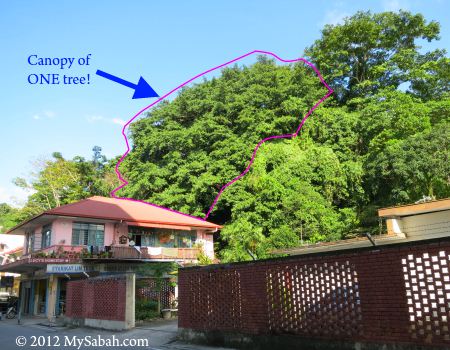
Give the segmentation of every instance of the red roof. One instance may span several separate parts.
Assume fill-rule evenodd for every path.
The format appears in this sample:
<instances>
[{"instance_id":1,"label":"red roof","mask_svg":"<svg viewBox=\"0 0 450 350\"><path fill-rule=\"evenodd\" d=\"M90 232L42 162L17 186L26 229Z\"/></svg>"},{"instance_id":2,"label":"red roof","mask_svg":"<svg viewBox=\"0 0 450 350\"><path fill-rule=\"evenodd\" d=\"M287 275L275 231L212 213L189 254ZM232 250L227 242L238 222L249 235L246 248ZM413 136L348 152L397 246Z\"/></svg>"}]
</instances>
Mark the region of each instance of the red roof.
<instances>
[{"instance_id":1,"label":"red roof","mask_svg":"<svg viewBox=\"0 0 450 350\"><path fill-rule=\"evenodd\" d=\"M61 206L44 212L38 216L51 215L90 218L118 220L126 221L130 223L139 223L177 225L187 227L199 227L213 229L218 229L222 226L192 216L144 202L131 199L123 199L95 196L77 202ZM10 232L18 228L27 222L25 222L8 231Z\"/></svg>"}]
</instances>

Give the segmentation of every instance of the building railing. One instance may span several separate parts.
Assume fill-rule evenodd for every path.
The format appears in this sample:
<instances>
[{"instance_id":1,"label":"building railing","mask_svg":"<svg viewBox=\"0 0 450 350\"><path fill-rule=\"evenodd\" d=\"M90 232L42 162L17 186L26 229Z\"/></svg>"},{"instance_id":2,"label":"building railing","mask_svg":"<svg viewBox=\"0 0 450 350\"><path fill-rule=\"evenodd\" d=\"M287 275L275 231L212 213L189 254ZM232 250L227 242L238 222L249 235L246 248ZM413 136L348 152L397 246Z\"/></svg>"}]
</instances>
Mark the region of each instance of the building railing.
<instances>
[{"instance_id":1,"label":"building railing","mask_svg":"<svg viewBox=\"0 0 450 350\"><path fill-rule=\"evenodd\" d=\"M21 258L64 258L75 259L80 258L82 251L87 247L80 245L51 245L51 246L30 252L28 254L24 254Z\"/></svg>"},{"instance_id":2,"label":"building railing","mask_svg":"<svg viewBox=\"0 0 450 350\"><path fill-rule=\"evenodd\" d=\"M152 247L138 247L116 246L111 246L110 250L112 254L112 258L125 259L182 259L195 260L200 252L199 248L168 248L160 247L156 248Z\"/></svg>"},{"instance_id":3,"label":"building railing","mask_svg":"<svg viewBox=\"0 0 450 350\"><path fill-rule=\"evenodd\" d=\"M21 258L55 258L78 259L99 259L103 258L112 259L177 259L196 260L200 252L200 248L176 248L154 247L141 247L119 246L108 246L54 245L23 255Z\"/></svg>"}]
</instances>

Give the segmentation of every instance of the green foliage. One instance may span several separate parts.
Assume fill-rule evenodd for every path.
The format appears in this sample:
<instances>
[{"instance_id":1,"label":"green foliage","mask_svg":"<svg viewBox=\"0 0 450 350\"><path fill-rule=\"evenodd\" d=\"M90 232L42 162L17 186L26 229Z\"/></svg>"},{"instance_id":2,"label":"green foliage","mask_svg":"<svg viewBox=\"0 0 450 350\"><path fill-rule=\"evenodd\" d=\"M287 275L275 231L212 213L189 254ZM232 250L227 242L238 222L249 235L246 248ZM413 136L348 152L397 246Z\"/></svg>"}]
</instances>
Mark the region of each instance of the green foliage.
<instances>
[{"instance_id":1,"label":"green foliage","mask_svg":"<svg viewBox=\"0 0 450 350\"><path fill-rule=\"evenodd\" d=\"M20 212L18 209L14 208L9 205L5 203L0 203L0 233L3 233L14 226L19 223L19 217L20 219L19 212Z\"/></svg>"},{"instance_id":2,"label":"green foliage","mask_svg":"<svg viewBox=\"0 0 450 350\"><path fill-rule=\"evenodd\" d=\"M307 56L315 63L326 79L335 90L339 101L344 104L349 99L375 93L378 89L387 87L395 89L405 82L411 83L411 91L423 97L430 97L448 90L449 65L449 60L445 56L445 50L437 50L423 54L419 50L418 39L424 39L429 42L438 39L440 27L438 23L433 21L427 23L422 15L401 11L397 13L387 12L375 14L368 12L359 12L345 20L343 25L326 25L322 31L322 37L306 50Z\"/></svg>"},{"instance_id":3,"label":"green foliage","mask_svg":"<svg viewBox=\"0 0 450 350\"><path fill-rule=\"evenodd\" d=\"M137 271L139 277L151 277L155 282L155 289L158 296L156 302L156 311L159 316L161 309L161 301L159 296L162 291L162 288L166 279L173 275L177 273L178 265L173 262L163 262L160 263L143 264ZM136 288L147 286L145 280L137 279ZM175 279L172 278L171 284L176 285Z\"/></svg>"},{"instance_id":4,"label":"green foliage","mask_svg":"<svg viewBox=\"0 0 450 350\"><path fill-rule=\"evenodd\" d=\"M447 122L436 125L430 130L410 136L402 140L390 142L381 152L375 152L368 155L367 162L366 180L368 191L374 200L387 204L406 203L414 201L424 195L441 198L450 197L450 184L449 180L450 170L450 128Z\"/></svg>"},{"instance_id":5,"label":"green foliage","mask_svg":"<svg viewBox=\"0 0 450 350\"><path fill-rule=\"evenodd\" d=\"M151 277L159 280L167 277L168 274L176 273L178 266L176 263L172 262L159 262L161 263L143 264L137 271L138 274L143 277Z\"/></svg>"},{"instance_id":6,"label":"green foliage","mask_svg":"<svg viewBox=\"0 0 450 350\"><path fill-rule=\"evenodd\" d=\"M93 149L94 155L92 161L87 161L82 157L76 156L71 160L67 160L58 152L54 152L51 159L42 159L35 162L30 182L22 178L15 178L14 183L18 186L28 190L33 193L29 197L25 206L18 214L20 221L46 210L66 204L95 195L108 195L111 190L116 187L118 182L113 171L115 160L108 162L105 157L100 153L102 149L96 145Z\"/></svg>"},{"instance_id":7,"label":"green foliage","mask_svg":"<svg viewBox=\"0 0 450 350\"><path fill-rule=\"evenodd\" d=\"M223 196L223 205L230 205L232 214L232 223L222 230L221 236L230 245L222 251L223 259L232 260L233 255L238 250L240 259L249 259L252 254L259 258L266 257L271 249L276 248L297 246L305 242L314 242L339 239L357 224L356 216L352 211L340 209L332 204L336 201L345 201L348 195L346 172L341 162L331 148L315 144L307 140L296 139L289 141L281 141L263 146L249 174L230 188Z\"/></svg>"},{"instance_id":8,"label":"green foliage","mask_svg":"<svg viewBox=\"0 0 450 350\"><path fill-rule=\"evenodd\" d=\"M162 104L153 110L144 118L132 125L130 136L133 141L133 150L126 159L122 169L130 183L121 194L143 199L196 215L203 215L208 209L220 186L230 181L244 170L254 148L260 139L274 134L291 133L296 129L302 116L325 92L312 72L301 65L277 67L272 60L261 60L249 68L228 68L224 70L221 77L184 89L174 101ZM226 212L215 214L219 222L226 222Z\"/></svg>"},{"instance_id":9,"label":"green foliage","mask_svg":"<svg viewBox=\"0 0 450 350\"><path fill-rule=\"evenodd\" d=\"M157 318L161 317L160 316L160 314L158 310L158 302L154 300L141 299L137 299L135 303L135 319L138 320L147 320Z\"/></svg>"},{"instance_id":10,"label":"green foliage","mask_svg":"<svg viewBox=\"0 0 450 350\"><path fill-rule=\"evenodd\" d=\"M272 249L355 236L362 231L376 231L376 207L415 201L425 194L432 194L440 198L448 195L448 133L443 126L449 117L448 86L448 61L443 50L422 53L417 43L421 38L430 41L439 38L439 25L434 22L427 23L423 16L401 11L376 14L360 12L347 19L344 24L325 27L320 38L306 52L335 89L339 105L329 101L314 112L297 139L271 141L260 148L250 172L224 192L209 219L224 225L219 238L220 256L224 261L243 260L267 257ZM131 127L132 149L121 170L130 183L121 193L199 216L206 212L220 188L244 170L256 144L266 136L293 132L306 112L325 92L309 69L299 64L277 66L271 59L261 58L251 67L233 67L224 69L220 76L183 89L174 100L159 105ZM398 88L405 83L409 84L408 90Z\"/></svg>"},{"instance_id":11,"label":"green foliage","mask_svg":"<svg viewBox=\"0 0 450 350\"><path fill-rule=\"evenodd\" d=\"M198 244L194 247L199 249L199 253L197 255L198 264L201 265L209 265L213 263L213 260L206 254L205 253L202 244Z\"/></svg>"}]
</instances>

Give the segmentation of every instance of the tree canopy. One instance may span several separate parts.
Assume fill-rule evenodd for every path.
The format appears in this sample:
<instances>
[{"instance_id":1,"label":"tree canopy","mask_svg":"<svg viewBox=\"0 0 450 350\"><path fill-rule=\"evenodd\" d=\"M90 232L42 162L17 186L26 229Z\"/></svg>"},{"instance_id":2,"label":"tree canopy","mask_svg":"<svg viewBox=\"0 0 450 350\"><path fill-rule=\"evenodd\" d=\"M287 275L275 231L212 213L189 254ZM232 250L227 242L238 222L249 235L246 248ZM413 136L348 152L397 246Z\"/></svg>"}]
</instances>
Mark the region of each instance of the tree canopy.
<instances>
[{"instance_id":1,"label":"tree canopy","mask_svg":"<svg viewBox=\"0 0 450 350\"><path fill-rule=\"evenodd\" d=\"M108 196L111 190L117 186L118 181L112 169L115 166L116 160L112 160L108 161L105 156L101 154L101 147L95 146L93 149L93 155L92 160L87 160L83 157L77 156L70 160L65 159L60 152L54 152L51 158L44 158L36 160L33 164L33 169L28 180L24 178L15 178L14 183L18 186L29 191L30 194L24 207L19 210L16 210L7 205L3 204L6 208L12 209L7 213L3 214L0 211L0 219L5 220L4 230L10 228L15 224L25 219L49 209L66 204L95 195L101 195Z\"/></svg>"},{"instance_id":2,"label":"tree canopy","mask_svg":"<svg viewBox=\"0 0 450 350\"><path fill-rule=\"evenodd\" d=\"M343 104L350 98L365 96L384 88L397 88L403 83L410 83L410 90L419 96L430 98L434 94L439 95L450 88L445 82L449 77L449 59L445 57L445 50L436 50L424 53L420 52L419 39L430 41L438 39L440 28L439 23L432 21L428 23L421 14L413 14L403 11L397 13L387 12L373 14L369 12L358 12L354 15L345 19L344 23L340 25L326 25L322 31L322 37L306 50L306 55L315 63L326 79L335 90L337 99Z\"/></svg>"}]
</instances>

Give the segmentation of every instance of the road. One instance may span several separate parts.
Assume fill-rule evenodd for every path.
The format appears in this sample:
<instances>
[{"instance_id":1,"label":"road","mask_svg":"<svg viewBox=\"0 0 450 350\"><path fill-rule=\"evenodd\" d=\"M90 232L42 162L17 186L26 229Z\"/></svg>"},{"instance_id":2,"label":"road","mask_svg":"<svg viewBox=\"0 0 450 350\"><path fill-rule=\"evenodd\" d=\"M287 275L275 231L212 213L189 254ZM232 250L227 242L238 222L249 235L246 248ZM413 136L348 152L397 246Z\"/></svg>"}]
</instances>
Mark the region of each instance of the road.
<instances>
[{"instance_id":1,"label":"road","mask_svg":"<svg viewBox=\"0 0 450 350\"><path fill-rule=\"evenodd\" d=\"M109 349L126 349L167 350L226 350L228 349L201 346L181 343L176 340L177 326L176 321L162 322L141 326L131 330L122 332L117 332L87 328L52 327L48 327L45 320L24 320L23 325L18 325L16 320L6 320L4 319L0 321L0 348L3 350L15 350L22 349L26 350L67 348L68 349L97 349L102 347Z\"/></svg>"}]
</instances>

